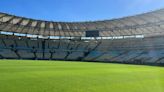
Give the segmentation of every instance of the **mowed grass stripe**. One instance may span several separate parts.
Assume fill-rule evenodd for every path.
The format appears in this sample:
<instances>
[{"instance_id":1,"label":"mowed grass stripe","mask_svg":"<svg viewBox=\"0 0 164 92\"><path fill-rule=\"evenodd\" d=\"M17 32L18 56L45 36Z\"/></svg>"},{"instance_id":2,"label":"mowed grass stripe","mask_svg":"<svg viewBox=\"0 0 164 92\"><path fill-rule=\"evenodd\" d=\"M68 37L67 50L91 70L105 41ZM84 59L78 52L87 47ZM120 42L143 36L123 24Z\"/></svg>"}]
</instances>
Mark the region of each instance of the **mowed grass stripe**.
<instances>
[{"instance_id":1,"label":"mowed grass stripe","mask_svg":"<svg viewBox=\"0 0 164 92\"><path fill-rule=\"evenodd\" d=\"M164 92L164 68L162 67L149 66L139 65L115 64L107 63L101 63L79 62L73 62L55 61L23 60L0 60L0 92L146 92L144 91L151 92Z\"/></svg>"}]
</instances>

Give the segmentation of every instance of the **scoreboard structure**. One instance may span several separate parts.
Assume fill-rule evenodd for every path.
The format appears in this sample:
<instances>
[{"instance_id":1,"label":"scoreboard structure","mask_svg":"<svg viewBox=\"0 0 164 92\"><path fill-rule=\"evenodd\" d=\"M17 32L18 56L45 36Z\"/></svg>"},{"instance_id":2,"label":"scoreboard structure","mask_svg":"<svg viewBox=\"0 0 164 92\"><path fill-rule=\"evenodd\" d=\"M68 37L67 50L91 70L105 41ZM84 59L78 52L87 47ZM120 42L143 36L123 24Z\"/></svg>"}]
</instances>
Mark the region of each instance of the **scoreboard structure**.
<instances>
[{"instance_id":1,"label":"scoreboard structure","mask_svg":"<svg viewBox=\"0 0 164 92\"><path fill-rule=\"evenodd\" d=\"M99 31L97 30L93 30L89 31L86 31L86 37L99 37Z\"/></svg>"}]
</instances>

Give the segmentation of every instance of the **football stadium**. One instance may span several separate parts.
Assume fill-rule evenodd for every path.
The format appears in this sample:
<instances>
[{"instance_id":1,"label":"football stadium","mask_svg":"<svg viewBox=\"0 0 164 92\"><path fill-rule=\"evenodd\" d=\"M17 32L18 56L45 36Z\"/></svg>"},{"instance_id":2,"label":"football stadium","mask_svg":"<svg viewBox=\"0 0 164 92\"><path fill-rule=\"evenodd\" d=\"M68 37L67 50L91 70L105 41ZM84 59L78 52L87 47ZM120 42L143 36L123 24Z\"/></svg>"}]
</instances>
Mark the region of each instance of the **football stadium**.
<instances>
[{"instance_id":1,"label":"football stadium","mask_svg":"<svg viewBox=\"0 0 164 92\"><path fill-rule=\"evenodd\" d=\"M0 12L0 92L146 92L144 91L153 92L164 92L164 67L163 69L164 61L164 9L159 9L144 13L126 17L114 19L93 21L79 22L60 22L36 19L19 16L13 14Z\"/></svg>"},{"instance_id":2,"label":"football stadium","mask_svg":"<svg viewBox=\"0 0 164 92\"><path fill-rule=\"evenodd\" d=\"M84 61L89 61L110 62L121 63L144 64L156 64L160 65L164 64L164 20L164 8L159 10L134 16L111 20L98 21L88 22L55 22L38 20L21 17L4 13L0 13L0 45L0 58L5 59L20 59L43 60L51 60Z\"/></svg>"}]
</instances>

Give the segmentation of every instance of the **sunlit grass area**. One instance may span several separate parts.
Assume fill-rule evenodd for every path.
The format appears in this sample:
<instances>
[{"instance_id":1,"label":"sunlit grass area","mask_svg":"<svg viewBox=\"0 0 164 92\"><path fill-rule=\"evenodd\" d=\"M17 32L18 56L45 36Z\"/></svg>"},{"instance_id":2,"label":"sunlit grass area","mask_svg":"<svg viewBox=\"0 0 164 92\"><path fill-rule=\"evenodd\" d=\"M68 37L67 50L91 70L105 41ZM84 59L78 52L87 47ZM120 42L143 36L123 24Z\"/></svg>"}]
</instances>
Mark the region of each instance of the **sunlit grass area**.
<instances>
[{"instance_id":1,"label":"sunlit grass area","mask_svg":"<svg viewBox=\"0 0 164 92\"><path fill-rule=\"evenodd\" d=\"M0 92L164 92L164 68L162 67L137 65L117 64L105 63L101 63L79 62L57 61L44 61L34 60L36 61L30 60L0 60Z\"/></svg>"}]
</instances>

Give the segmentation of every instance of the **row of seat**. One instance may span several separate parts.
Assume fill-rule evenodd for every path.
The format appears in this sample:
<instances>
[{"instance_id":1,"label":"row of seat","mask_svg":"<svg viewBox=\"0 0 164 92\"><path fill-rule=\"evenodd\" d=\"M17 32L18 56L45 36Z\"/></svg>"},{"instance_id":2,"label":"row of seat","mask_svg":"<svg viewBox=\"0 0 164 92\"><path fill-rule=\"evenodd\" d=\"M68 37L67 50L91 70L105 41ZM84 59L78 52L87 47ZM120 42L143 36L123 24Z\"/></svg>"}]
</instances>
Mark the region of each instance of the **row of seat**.
<instances>
[{"instance_id":1,"label":"row of seat","mask_svg":"<svg viewBox=\"0 0 164 92\"><path fill-rule=\"evenodd\" d=\"M128 51L122 50L116 50L102 53L102 52L93 51L83 60L90 61L95 61L110 62L115 62L130 63L146 64L149 63L149 64L160 63L164 63L164 50L159 49L157 50L132 50Z\"/></svg>"},{"instance_id":2,"label":"row of seat","mask_svg":"<svg viewBox=\"0 0 164 92\"><path fill-rule=\"evenodd\" d=\"M71 52L65 51L57 51L52 53L48 52L44 52L40 51L41 52L37 51L39 52L34 52L30 50L17 50L17 51L10 49L2 49L1 47L0 52L0 58L15 59L41 59L52 60L50 59L55 60L66 60L64 59L69 60L78 60L78 59L83 57L84 56L84 52L76 51L69 53Z\"/></svg>"}]
</instances>

